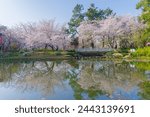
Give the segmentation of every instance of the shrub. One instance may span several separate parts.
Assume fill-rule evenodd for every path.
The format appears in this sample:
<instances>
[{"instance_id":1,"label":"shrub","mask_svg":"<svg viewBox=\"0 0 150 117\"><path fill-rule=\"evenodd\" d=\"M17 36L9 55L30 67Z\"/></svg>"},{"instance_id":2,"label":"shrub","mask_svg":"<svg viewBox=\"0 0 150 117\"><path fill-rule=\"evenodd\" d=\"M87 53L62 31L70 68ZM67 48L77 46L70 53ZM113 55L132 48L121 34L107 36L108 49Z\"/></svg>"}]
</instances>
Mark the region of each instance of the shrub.
<instances>
[{"instance_id":1,"label":"shrub","mask_svg":"<svg viewBox=\"0 0 150 117\"><path fill-rule=\"evenodd\" d=\"M67 52L66 54L72 56L74 56L78 53L74 52Z\"/></svg>"},{"instance_id":2,"label":"shrub","mask_svg":"<svg viewBox=\"0 0 150 117\"><path fill-rule=\"evenodd\" d=\"M112 57L113 53L114 52L107 52L105 55L105 57L109 58Z\"/></svg>"},{"instance_id":3,"label":"shrub","mask_svg":"<svg viewBox=\"0 0 150 117\"><path fill-rule=\"evenodd\" d=\"M150 47L145 47L143 48L139 48L133 53L130 54L134 57L142 57L140 56L150 57Z\"/></svg>"},{"instance_id":4,"label":"shrub","mask_svg":"<svg viewBox=\"0 0 150 117\"><path fill-rule=\"evenodd\" d=\"M115 58L122 58L124 56L120 53L114 53L113 56Z\"/></svg>"},{"instance_id":5,"label":"shrub","mask_svg":"<svg viewBox=\"0 0 150 117\"><path fill-rule=\"evenodd\" d=\"M75 50L73 49L71 50L67 50L67 52L75 52Z\"/></svg>"},{"instance_id":6,"label":"shrub","mask_svg":"<svg viewBox=\"0 0 150 117\"><path fill-rule=\"evenodd\" d=\"M120 53L128 53L129 51L129 49L127 48L125 49L118 49L117 51Z\"/></svg>"},{"instance_id":7,"label":"shrub","mask_svg":"<svg viewBox=\"0 0 150 117\"><path fill-rule=\"evenodd\" d=\"M62 55L62 53L58 51L58 52L55 53L55 55L60 56L58 55Z\"/></svg>"},{"instance_id":8,"label":"shrub","mask_svg":"<svg viewBox=\"0 0 150 117\"><path fill-rule=\"evenodd\" d=\"M26 57L29 56L33 55L32 54L32 52L24 52L22 55Z\"/></svg>"}]
</instances>

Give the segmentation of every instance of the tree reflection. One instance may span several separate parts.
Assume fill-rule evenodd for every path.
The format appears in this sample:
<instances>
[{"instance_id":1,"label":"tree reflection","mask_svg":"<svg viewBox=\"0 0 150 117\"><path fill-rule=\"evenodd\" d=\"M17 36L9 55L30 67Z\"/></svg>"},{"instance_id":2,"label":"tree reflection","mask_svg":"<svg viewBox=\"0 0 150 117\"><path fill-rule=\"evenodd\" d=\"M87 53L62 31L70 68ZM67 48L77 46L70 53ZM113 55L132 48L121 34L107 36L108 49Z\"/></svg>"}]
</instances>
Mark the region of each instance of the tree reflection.
<instances>
[{"instance_id":1,"label":"tree reflection","mask_svg":"<svg viewBox=\"0 0 150 117\"><path fill-rule=\"evenodd\" d=\"M14 87L18 90L21 90L22 92L31 91L36 91L41 92L43 96L47 96L50 94L56 93L54 91L54 87L66 88L63 82L66 72L69 66L70 65L66 65L63 61L59 64L55 63L57 62L46 61L42 62L39 61L33 62L26 64L27 63L9 64L11 63L5 64L7 63L1 63L0 70L0 77L2 83L6 82L8 87ZM8 84L9 81L9 86ZM5 86L6 88L6 83Z\"/></svg>"},{"instance_id":2,"label":"tree reflection","mask_svg":"<svg viewBox=\"0 0 150 117\"><path fill-rule=\"evenodd\" d=\"M19 62L4 62L0 63L0 87L5 86L3 87L13 88L22 92L39 92L41 96L47 97L56 94L55 88L62 89L67 89L65 81L69 82L70 87L71 85L71 90L73 90L74 99L101 99L102 96L106 96L108 100L109 99L134 99L133 92L138 96L139 96L143 99L150 99L149 90L149 83L142 81L147 81L146 76L149 72L149 66L143 69L143 65L139 64L131 63L107 61L100 61L96 60L92 61L88 60L81 60L79 61L62 61L58 62L54 61L41 61ZM60 95L64 94L62 92Z\"/></svg>"},{"instance_id":3,"label":"tree reflection","mask_svg":"<svg viewBox=\"0 0 150 117\"><path fill-rule=\"evenodd\" d=\"M0 82L4 82L7 83L12 80L12 78L14 74L15 73L19 71L20 69L20 65L17 63L0 63Z\"/></svg>"},{"instance_id":4,"label":"tree reflection","mask_svg":"<svg viewBox=\"0 0 150 117\"><path fill-rule=\"evenodd\" d=\"M69 72L68 73L68 74L66 78L69 79L69 83L71 86L74 92L74 98L78 100L85 99L84 94L86 94L88 96L87 99L94 99L98 96L103 94L105 93L100 90L98 90L94 87L90 87L86 89L82 88L80 84L78 84L78 73L77 73L73 70Z\"/></svg>"},{"instance_id":5,"label":"tree reflection","mask_svg":"<svg viewBox=\"0 0 150 117\"><path fill-rule=\"evenodd\" d=\"M115 98L120 99L128 99L131 97L126 97L127 93L128 95L132 95L132 93L131 93L144 78L144 75L138 72L136 68L132 68L129 63L115 63L112 61L88 61L83 60L85 61L78 61L79 63L79 68L73 68L70 72L70 77L67 77L70 79L70 83L75 93L74 94L76 99L84 99L84 94L88 95L87 99L94 99L100 96L101 95L107 95L110 99L114 97L111 96L115 95ZM122 89L121 92L117 92L117 94L115 94L117 89Z\"/></svg>"}]
</instances>

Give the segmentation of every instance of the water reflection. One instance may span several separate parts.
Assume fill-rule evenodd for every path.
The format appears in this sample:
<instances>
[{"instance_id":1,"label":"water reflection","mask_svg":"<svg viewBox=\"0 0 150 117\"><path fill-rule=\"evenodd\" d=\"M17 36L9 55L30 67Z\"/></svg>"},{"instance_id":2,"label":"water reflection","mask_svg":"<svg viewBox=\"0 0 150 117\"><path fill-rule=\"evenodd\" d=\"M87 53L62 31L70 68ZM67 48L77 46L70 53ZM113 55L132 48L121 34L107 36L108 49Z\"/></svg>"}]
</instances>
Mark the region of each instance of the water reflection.
<instances>
[{"instance_id":1,"label":"water reflection","mask_svg":"<svg viewBox=\"0 0 150 117\"><path fill-rule=\"evenodd\" d=\"M150 68L149 70L150 63L131 63L107 61L100 61L96 60L92 61L88 60L82 60L78 61L41 61L19 62L0 62L0 99L150 99L150 91L149 74ZM146 81L146 86L145 84Z\"/></svg>"}]
</instances>

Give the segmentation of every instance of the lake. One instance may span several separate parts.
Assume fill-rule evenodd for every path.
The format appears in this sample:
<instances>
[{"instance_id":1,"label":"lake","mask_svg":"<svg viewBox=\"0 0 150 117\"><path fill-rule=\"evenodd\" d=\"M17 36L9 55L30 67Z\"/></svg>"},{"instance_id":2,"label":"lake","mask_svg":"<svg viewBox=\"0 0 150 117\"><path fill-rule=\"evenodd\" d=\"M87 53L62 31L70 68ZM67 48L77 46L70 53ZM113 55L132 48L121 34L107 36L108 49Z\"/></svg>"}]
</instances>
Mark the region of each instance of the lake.
<instances>
[{"instance_id":1,"label":"lake","mask_svg":"<svg viewBox=\"0 0 150 117\"><path fill-rule=\"evenodd\" d=\"M139 100L143 99L148 100L150 99L150 62L124 62L112 61L90 60L74 60L72 61L66 60L64 61L6 61L0 62L0 99L3 100L34 100L80 100L78 99L87 100Z\"/></svg>"}]
</instances>

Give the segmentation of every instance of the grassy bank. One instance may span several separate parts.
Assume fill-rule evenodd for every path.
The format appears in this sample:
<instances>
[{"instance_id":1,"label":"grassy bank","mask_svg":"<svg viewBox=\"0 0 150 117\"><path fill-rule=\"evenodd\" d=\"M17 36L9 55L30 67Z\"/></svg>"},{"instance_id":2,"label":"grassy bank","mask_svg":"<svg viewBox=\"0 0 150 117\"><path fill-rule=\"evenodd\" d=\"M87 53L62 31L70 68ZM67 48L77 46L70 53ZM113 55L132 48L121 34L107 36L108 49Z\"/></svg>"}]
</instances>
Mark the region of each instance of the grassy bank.
<instances>
[{"instance_id":1,"label":"grassy bank","mask_svg":"<svg viewBox=\"0 0 150 117\"><path fill-rule=\"evenodd\" d=\"M118 61L122 60L130 62L130 61L145 62L150 62L150 47L146 47L144 48L139 48L134 51L136 52L130 52L130 49L121 49L115 50L111 52L108 52L102 56L97 56L97 54L96 54L92 56L82 56L73 50L67 51L61 51L63 50L56 51L41 49L33 51L28 51L10 52L6 52L0 53L0 60L8 60L13 59L20 60L18 59L37 60L53 60L58 59L62 60L66 59L70 59L78 57L80 59L95 59L112 60Z\"/></svg>"},{"instance_id":2,"label":"grassy bank","mask_svg":"<svg viewBox=\"0 0 150 117\"><path fill-rule=\"evenodd\" d=\"M150 47L146 47L142 48L139 48L134 52L130 55L135 58L138 57L145 58L149 58L150 56Z\"/></svg>"},{"instance_id":3,"label":"grassy bank","mask_svg":"<svg viewBox=\"0 0 150 117\"><path fill-rule=\"evenodd\" d=\"M145 62L150 62L150 47L143 47L145 48L141 48L135 49L135 52L131 52L131 50L129 49L120 49L116 50L112 53L107 56L107 58L114 59L112 60L120 59L130 62L130 61Z\"/></svg>"},{"instance_id":4,"label":"grassy bank","mask_svg":"<svg viewBox=\"0 0 150 117\"><path fill-rule=\"evenodd\" d=\"M138 61L146 61L150 62L150 47L143 47L145 48L140 48L136 49L136 51L131 53L130 58L131 60Z\"/></svg>"},{"instance_id":5,"label":"grassy bank","mask_svg":"<svg viewBox=\"0 0 150 117\"><path fill-rule=\"evenodd\" d=\"M75 52L73 51L58 51L46 50L42 51L44 50L38 50L36 51L27 51L11 52L6 52L0 53L0 60L1 60L5 59L3 60L17 59L15 60L19 59L17 60L22 59L24 59L31 60L33 59L40 60L38 59L43 60L51 59L49 60L58 59L68 59L72 58L75 54Z\"/></svg>"}]
</instances>

